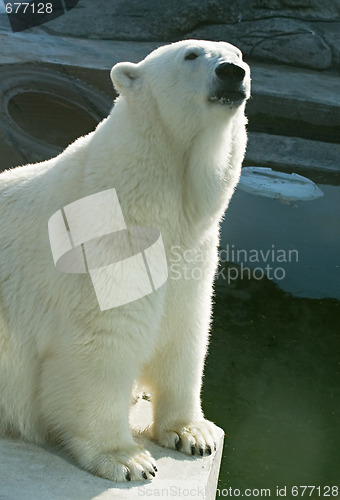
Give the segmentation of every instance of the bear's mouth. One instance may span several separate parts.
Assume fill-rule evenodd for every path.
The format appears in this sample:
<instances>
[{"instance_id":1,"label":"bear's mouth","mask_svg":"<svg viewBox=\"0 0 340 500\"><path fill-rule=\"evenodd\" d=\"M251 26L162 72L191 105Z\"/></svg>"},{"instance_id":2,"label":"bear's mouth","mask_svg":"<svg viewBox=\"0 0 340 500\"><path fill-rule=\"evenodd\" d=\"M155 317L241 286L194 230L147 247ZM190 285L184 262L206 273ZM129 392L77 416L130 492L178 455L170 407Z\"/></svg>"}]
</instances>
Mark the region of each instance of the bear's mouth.
<instances>
[{"instance_id":1,"label":"bear's mouth","mask_svg":"<svg viewBox=\"0 0 340 500\"><path fill-rule=\"evenodd\" d=\"M214 103L218 103L224 105L230 105L237 106L242 104L246 98L246 94L244 90L220 90L213 95L209 97L209 101Z\"/></svg>"}]
</instances>

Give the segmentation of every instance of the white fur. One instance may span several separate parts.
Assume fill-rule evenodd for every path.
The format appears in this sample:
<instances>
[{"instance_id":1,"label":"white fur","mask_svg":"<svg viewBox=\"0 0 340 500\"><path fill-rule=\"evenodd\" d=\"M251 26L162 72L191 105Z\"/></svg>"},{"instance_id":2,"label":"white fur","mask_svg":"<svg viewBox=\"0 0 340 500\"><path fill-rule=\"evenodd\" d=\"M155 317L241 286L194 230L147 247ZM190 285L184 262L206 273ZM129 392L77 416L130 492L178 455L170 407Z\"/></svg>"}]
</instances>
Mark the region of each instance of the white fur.
<instances>
[{"instance_id":1,"label":"white fur","mask_svg":"<svg viewBox=\"0 0 340 500\"><path fill-rule=\"evenodd\" d=\"M158 48L139 64L121 63L112 68L111 77L120 94L110 115L90 134L77 140L58 156L42 163L15 168L0 174L0 434L15 433L30 441L43 444L49 438L61 440L82 466L99 475L113 480L140 479L150 477L154 462L151 456L135 444L129 430L128 417L132 388L137 378L151 392L154 411L153 437L164 446L179 447L187 453L207 451L214 446L214 425L204 419L200 402L200 390L210 322L212 285L217 263L219 224L238 181L246 144L244 104L234 107L208 102L208 96L214 83L216 65L222 61L234 62L245 68L248 97L250 82L248 66L240 59L238 49L226 43L189 40ZM166 284L153 294L127 305L101 312L88 275L65 274L55 270L52 259L47 228L48 219L60 208L73 201L112 187L116 189L127 225L153 226L160 229L170 266L173 246L180 255L189 250L202 252L205 260L189 264L181 256L179 266L201 266L202 279L172 279L171 274ZM183 55L192 47L201 52L197 59L186 61Z\"/></svg>"}]
</instances>

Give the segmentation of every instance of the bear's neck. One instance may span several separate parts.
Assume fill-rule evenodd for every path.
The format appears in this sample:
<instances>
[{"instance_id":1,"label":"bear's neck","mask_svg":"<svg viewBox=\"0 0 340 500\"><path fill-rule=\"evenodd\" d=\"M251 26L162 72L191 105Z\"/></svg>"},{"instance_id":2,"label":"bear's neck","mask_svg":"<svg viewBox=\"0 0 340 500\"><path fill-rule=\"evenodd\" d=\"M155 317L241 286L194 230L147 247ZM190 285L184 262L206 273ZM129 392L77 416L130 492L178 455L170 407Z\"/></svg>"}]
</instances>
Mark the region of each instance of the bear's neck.
<instances>
[{"instance_id":1,"label":"bear's neck","mask_svg":"<svg viewBox=\"0 0 340 500\"><path fill-rule=\"evenodd\" d=\"M235 161L233 154L237 133L235 129L236 122L232 120L222 128L219 123L204 130L193 144L191 150L187 167L185 171L184 193L183 195L184 201L183 205L187 218L197 224L209 227L213 221L219 222L223 216L233 192L239 180L242 160Z\"/></svg>"},{"instance_id":2,"label":"bear's neck","mask_svg":"<svg viewBox=\"0 0 340 500\"><path fill-rule=\"evenodd\" d=\"M106 182L112 182L112 176L117 171L125 171L124 178L135 177L137 171L140 182L144 179L147 184L169 184L169 180L183 175L183 166L187 161L187 151L183 148L178 146L159 121L151 119L151 113L144 112L140 109L136 111L124 98L119 97L108 118L98 125L89 145L88 168L92 175L97 175L102 179L101 183ZM106 160L98 172L92 171L92 165L98 165L98 155L102 154ZM89 161L92 154L92 150L96 156L93 162Z\"/></svg>"},{"instance_id":3,"label":"bear's neck","mask_svg":"<svg viewBox=\"0 0 340 500\"><path fill-rule=\"evenodd\" d=\"M194 137L184 143L176 142L174 137L168 134L166 128L161 122L153 122L149 115L143 116L139 109L135 114L124 99L119 98L108 119L100 124L91 141L87 163L92 177L98 176L98 184L103 190L107 186L119 188L120 182L129 180L130 188L143 193L149 205L158 204L160 199L164 205L171 205L173 211L178 211L178 217L185 217L188 225L202 226L211 224L212 220L219 221L223 215L231 194L239 179L241 162L233 162L232 154L236 136L241 134L236 127L244 127L244 120L235 119L209 124L201 129ZM91 149L96 155L91 161ZM91 166L98 165L95 172Z\"/></svg>"}]
</instances>

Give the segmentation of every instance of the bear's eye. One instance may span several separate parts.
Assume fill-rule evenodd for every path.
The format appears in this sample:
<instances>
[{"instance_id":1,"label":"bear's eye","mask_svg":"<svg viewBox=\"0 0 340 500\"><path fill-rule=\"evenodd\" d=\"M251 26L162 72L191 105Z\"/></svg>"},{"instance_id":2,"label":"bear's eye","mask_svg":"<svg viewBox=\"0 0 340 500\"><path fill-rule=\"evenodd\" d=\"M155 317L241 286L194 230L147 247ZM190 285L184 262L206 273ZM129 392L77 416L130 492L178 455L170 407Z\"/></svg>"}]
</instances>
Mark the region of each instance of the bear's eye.
<instances>
[{"instance_id":1,"label":"bear's eye","mask_svg":"<svg viewBox=\"0 0 340 500\"><path fill-rule=\"evenodd\" d=\"M190 52L186 54L184 59L187 60L193 60L199 57L199 56L200 55L195 52Z\"/></svg>"}]
</instances>

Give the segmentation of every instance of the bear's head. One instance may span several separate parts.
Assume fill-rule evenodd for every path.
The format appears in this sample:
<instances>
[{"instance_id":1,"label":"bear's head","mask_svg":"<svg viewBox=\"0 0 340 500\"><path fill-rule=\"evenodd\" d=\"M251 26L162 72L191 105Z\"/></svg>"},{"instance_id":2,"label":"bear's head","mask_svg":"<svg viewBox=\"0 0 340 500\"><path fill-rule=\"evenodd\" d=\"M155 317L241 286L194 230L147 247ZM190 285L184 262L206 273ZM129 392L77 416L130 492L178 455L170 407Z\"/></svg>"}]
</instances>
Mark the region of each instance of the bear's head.
<instances>
[{"instance_id":1,"label":"bear's head","mask_svg":"<svg viewBox=\"0 0 340 500\"><path fill-rule=\"evenodd\" d=\"M227 122L238 112L244 112L244 104L250 95L250 67L243 61L241 51L230 43L195 40L185 40L161 47L152 52L138 64L124 62L116 64L111 71L111 77L115 87L127 102L132 104L136 114L140 109L144 120L150 118L157 124L163 123L165 127L178 137L189 140L197 134L199 130L217 122Z\"/></svg>"}]
</instances>

